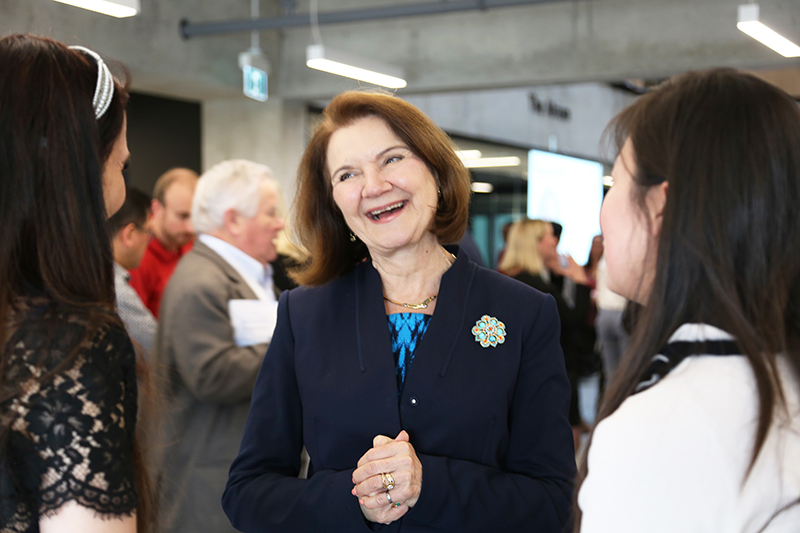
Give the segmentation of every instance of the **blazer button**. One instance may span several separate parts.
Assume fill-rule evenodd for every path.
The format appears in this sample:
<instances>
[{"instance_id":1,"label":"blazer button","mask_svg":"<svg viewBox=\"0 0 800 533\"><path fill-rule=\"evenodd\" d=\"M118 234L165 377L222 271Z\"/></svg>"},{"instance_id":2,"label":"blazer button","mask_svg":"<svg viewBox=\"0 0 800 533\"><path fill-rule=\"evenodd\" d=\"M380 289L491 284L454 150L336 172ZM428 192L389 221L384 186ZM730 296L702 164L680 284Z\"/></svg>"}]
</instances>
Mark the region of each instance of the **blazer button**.
<instances>
[{"instance_id":1,"label":"blazer button","mask_svg":"<svg viewBox=\"0 0 800 533\"><path fill-rule=\"evenodd\" d=\"M408 401L409 405L413 407L417 407L419 403L419 399L415 396L411 396Z\"/></svg>"}]
</instances>

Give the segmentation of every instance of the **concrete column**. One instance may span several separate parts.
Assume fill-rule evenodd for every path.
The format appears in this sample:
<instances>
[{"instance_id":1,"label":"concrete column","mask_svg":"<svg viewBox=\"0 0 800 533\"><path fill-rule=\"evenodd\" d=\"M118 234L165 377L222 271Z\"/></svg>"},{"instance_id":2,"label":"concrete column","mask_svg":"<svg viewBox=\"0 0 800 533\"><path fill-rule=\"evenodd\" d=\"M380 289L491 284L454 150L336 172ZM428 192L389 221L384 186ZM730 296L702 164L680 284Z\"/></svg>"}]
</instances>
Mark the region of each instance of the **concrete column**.
<instances>
[{"instance_id":1,"label":"concrete column","mask_svg":"<svg viewBox=\"0 0 800 533\"><path fill-rule=\"evenodd\" d=\"M202 119L203 129L202 153L204 170L224 160L237 158L246 159L268 165L280 183L288 206L294 195L297 168L305 146L306 107L301 103L274 98L262 103L242 97L237 99L209 100L203 103Z\"/></svg>"}]
</instances>

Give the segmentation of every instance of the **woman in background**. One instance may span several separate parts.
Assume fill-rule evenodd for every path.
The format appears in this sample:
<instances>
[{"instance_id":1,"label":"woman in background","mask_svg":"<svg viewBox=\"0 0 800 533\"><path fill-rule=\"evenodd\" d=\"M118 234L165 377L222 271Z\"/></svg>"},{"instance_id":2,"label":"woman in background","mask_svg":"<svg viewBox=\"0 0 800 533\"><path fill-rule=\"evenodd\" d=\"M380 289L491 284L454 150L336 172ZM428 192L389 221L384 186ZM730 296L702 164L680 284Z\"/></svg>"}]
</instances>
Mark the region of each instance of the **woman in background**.
<instances>
[{"instance_id":1,"label":"woman in background","mask_svg":"<svg viewBox=\"0 0 800 533\"><path fill-rule=\"evenodd\" d=\"M305 287L282 293L276 330L256 383L247 427L223 497L223 506L235 528L247 532L310 531L517 532L530 527L542 532L561 532L569 515L574 454L567 418L569 387L558 342L556 306L553 299L499 274L475 265L458 246L442 246L460 240L466 228L470 190L469 174L454 152L449 138L417 109L396 96L349 91L332 99L303 157L299 174L295 226L312 259L298 279ZM303 444L310 455L309 479L297 479Z\"/></svg>"},{"instance_id":2,"label":"woman in background","mask_svg":"<svg viewBox=\"0 0 800 533\"><path fill-rule=\"evenodd\" d=\"M591 306L590 289L584 268L567 255L567 267L561 266L552 224L542 220L523 219L514 223L509 232L506 251L498 269L508 275L540 291L551 295L555 298L561 323L561 342L571 389L569 420L572 427L575 447L579 448L581 435L589 430L582 419L579 407L578 385L582 356L593 349L594 339L586 340Z\"/></svg>"},{"instance_id":3,"label":"woman in background","mask_svg":"<svg viewBox=\"0 0 800 533\"><path fill-rule=\"evenodd\" d=\"M800 112L796 102L777 88L753 76L725 69L682 75L641 98L611 122L619 151L613 172L615 184L606 196L601 215L609 288L642 305L624 363L607 391L582 472L586 476L580 489L578 530L585 533L668 532L797 532L800 521L800 408L798 384L800 365L800 230L796 215L800 199Z\"/></svg>"},{"instance_id":4,"label":"woman in background","mask_svg":"<svg viewBox=\"0 0 800 533\"><path fill-rule=\"evenodd\" d=\"M0 337L3 341L0 364L0 529L15 532L62 532L66 531L128 533L145 530L147 489L135 441L137 398L134 349L114 309L114 284L111 249L104 221L120 207L126 194L122 171L128 157L125 129L126 88L116 81L96 52L29 35L13 35L0 40L0 227Z\"/></svg>"}]
</instances>

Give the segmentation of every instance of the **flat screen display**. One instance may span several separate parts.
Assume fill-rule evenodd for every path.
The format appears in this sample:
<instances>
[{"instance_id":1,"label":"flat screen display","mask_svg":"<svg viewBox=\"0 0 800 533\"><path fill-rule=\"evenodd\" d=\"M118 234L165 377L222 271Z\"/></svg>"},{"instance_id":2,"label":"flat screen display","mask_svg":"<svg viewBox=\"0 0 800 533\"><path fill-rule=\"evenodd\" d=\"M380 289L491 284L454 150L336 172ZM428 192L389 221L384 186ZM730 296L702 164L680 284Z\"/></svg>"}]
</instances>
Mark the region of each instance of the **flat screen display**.
<instances>
[{"instance_id":1,"label":"flat screen display","mask_svg":"<svg viewBox=\"0 0 800 533\"><path fill-rule=\"evenodd\" d=\"M599 217L603 196L603 164L599 162L540 150L530 150L528 157L528 195L527 214L529 218L557 222L563 226L563 231L559 245L559 253L571 255L580 265L587 262L593 237L600 233Z\"/></svg>"}]
</instances>

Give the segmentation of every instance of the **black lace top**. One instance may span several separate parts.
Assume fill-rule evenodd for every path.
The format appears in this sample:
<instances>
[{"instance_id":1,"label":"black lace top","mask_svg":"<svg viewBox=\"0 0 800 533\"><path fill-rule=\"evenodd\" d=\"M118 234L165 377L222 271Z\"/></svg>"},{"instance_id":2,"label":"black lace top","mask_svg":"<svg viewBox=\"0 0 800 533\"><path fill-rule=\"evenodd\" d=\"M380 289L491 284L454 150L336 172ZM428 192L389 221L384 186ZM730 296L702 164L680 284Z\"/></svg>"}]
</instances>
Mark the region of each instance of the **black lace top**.
<instances>
[{"instance_id":1,"label":"black lace top","mask_svg":"<svg viewBox=\"0 0 800 533\"><path fill-rule=\"evenodd\" d=\"M92 326L89 319L79 313L54 310L44 302L32 302L16 315L9 339L10 358L3 379L3 391L16 386L18 393L0 405L0 414L5 434L0 442L0 533L39 532L38 517L55 514L64 504L73 501L103 517L130 515L136 508L138 500L134 477L133 448L137 401L134 350L123 327L112 325ZM79 345L78 356L64 366L65 356ZM37 378L54 369L54 375L41 382Z\"/></svg>"}]
</instances>

